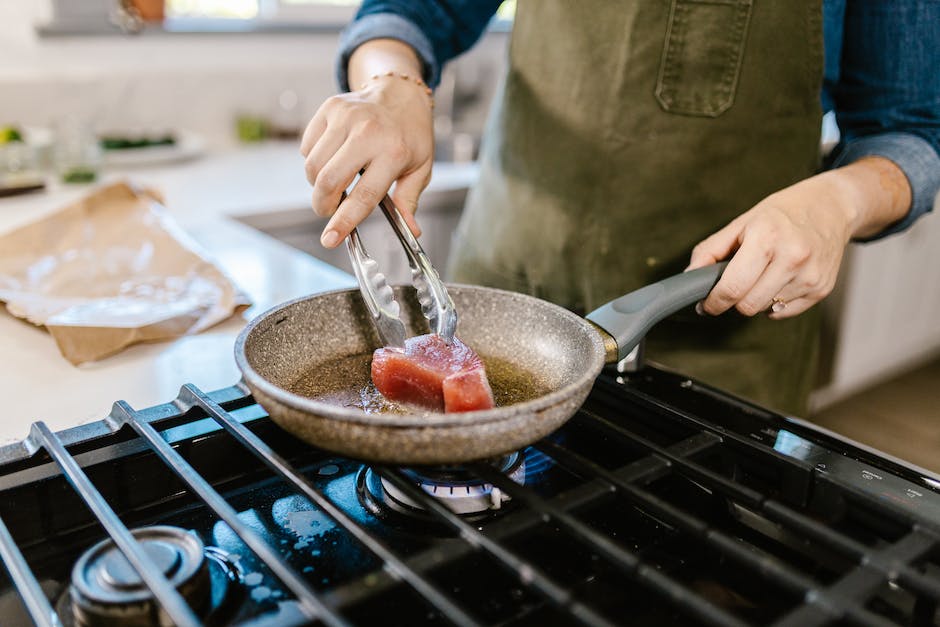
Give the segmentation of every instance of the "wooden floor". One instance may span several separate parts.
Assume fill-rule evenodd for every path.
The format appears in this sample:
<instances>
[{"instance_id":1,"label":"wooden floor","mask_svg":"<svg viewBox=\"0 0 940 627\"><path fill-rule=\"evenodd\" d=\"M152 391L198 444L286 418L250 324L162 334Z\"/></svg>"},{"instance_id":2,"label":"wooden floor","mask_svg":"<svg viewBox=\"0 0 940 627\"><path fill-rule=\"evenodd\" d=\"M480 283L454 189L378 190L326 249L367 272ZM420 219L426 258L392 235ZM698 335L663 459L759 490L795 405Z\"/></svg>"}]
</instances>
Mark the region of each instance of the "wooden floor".
<instances>
[{"instance_id":1,"label":"wooden floor","mask_svg":"<svg viewBox=\"0 0 940 627\"><path fill-rule=\"evenodd\" d=\"M921 368L903 375L822 410L809 420L848 437L930 470L940 473L940 359Z\"/></svg>"}]
</instances>

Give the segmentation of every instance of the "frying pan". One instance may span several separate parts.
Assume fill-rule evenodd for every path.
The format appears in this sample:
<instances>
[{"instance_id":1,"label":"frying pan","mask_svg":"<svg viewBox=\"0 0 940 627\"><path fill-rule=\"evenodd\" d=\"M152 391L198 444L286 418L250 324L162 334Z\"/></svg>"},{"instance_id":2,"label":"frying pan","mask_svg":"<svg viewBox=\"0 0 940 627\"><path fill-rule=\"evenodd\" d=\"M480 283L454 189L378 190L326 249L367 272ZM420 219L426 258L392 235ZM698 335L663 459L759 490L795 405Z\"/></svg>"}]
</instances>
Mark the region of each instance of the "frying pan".
<instances>
[{"instance_id":1,"label":"frying pan","mask_svg":"<svg viewBox=\"0 0 940 627\"><path fill-rule=\"evenodd\" d=\"M477 286L453 285L447 288L459 311L458 336L485 358L497 358L531 374L533 384L546 393L530 400L491 409L464 413L390 414L370 413L305 397L290 391L301 377L323 374L345 356L368 354L381 345L358 289L334 291L300 298L275 307L250 322L236 340L235 359L254 398L279 426L317 447L362 460L398 464L450 464L493 457L522 448L556 430L579 409L605 363L613 363L627 355L651 327L662 318L705 297L721 275L723 263L670 277L621 297L595 310L584 319L556 305L524 294ZM401 317L411 336L429 332L411 287L396 287L396 296L402 307Z\"/></svg>"}]
</instances>

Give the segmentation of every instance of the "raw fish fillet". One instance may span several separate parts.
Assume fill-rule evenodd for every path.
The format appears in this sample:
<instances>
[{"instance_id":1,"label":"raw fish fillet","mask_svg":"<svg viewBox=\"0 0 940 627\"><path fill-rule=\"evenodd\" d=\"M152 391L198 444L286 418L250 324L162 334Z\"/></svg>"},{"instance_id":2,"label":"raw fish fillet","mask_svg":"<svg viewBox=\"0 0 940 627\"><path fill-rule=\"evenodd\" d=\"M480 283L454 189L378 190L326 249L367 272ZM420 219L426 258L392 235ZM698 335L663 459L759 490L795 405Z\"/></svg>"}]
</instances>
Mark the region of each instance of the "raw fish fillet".
<instances>
[{"instance_id":1,"label":"raw fish fillet","mask_svg":"<svg viewBox=\"0 0 940 627\"><path fill-rule=\"evenodd\" d=\"M493 395L482 363L476 368L464 370L446 377L442 382L445 412L461 412L492 408L494 404Z\"/></svg>"},{"instance_id":2,"label":"raw fish fillet","mask_svg":"<svg viewBox=\"0 0 940 627\"><path fill-rule=\"evenodd\" d=\"M376 387L388 400L419 405L436 411L459 412L490 408L494 407L493 395L486 376L482 359L471 349L457 339L450 345L437 335L429 334L406 339L404 350L393 348L380 348L374 352L371 370L372 380Z\"/></svg>"}]
</instances>

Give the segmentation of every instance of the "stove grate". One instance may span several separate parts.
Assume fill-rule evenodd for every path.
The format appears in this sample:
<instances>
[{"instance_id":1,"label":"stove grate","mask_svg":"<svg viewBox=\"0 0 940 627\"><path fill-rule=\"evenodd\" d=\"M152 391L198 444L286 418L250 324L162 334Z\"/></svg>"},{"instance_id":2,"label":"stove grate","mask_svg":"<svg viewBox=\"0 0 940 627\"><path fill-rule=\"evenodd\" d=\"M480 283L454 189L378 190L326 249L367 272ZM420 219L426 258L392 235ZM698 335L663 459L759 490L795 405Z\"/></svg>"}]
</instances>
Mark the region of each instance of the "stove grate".
<instances>
[{"instance_id":1,"label":"stove grate","mask_svg":"<svg viewBox=\"0 0 940 627\"><path fill-rule=\"evenodd\" d=\"M568 612L570 616L587 625L610 625L614 624L573 597L571 591L548 576L536 566L487 536L455 514L435 499L409 481L406 475L400 470L391 468L381 468L381 474L393 483L408 496L434 514L439 520L452 527L469 546L486 552L517 576L519 581L533 587L547 599L558 607Z\"/></svg>"},{"instance_id":2,"label":"stove grate","mask_svg":"<svg viewBox=\"0 0 940 627\"><path fill-rule=\"evenodd\" d=\"M159 570L104 498L66 449L59 437L52 432L42 421L33 424L30 437L36 443L46 450L58 465L72 486L79 494L131 565L154 595L160 605L173 622L180 627L196 627L201 623L195 614L182 597Z\"/></svg>"},{"instance_id":3,"label":"stove grate","mask_svg":"<svg viewBox=\"0 0 940 627\"><path fill-rule=\"evenodd\" d=\"M62 623L52 607L35 576L15 542L5 522L0 517L0 556L10 575L16 588L22 599L30 616L37 627L61 627Z\"/></svg>"},{"instance_id":4,"label":"stove grate","mask_svg":"<svg viewBox=\"0 0 940 627\"><path fill-rule=\"evenodd\" d=\"M647 492L640 487L629 483L577 453L547 441L538 445L545 452L586 478L601 478L620 495L678 528L697 537L754 574L799 594L806 603L777 624L802 626L828 623L832 620L844 618L852 624L869 625L889 625L893 623L861 607L858 601L863 601L883 583L903 583L936 601L939 582L927 579L911 569L908 563L920 559L937 545L937 538L917 528L894 545L880 552L875 552L841 536L840 547L847 548L859 563L859 568L828 589L820 588L816 582L777 559L716 529ZM620 436L649 448L651 453L663 457L680 473L685 473L712 489L727 489L730 498L736 498L750 506L765 510L779 520L787 520L795 524L804 534L830 539L832 535L829 529L784 506L741 487L687 459L678 456L595 414L585 412L587 416L603 424ZM859 572L865 572L869 587L843 585ZM726 616L713 616L715 624L734 624L734 620ZM538 500L529 494L531 506L539 508ZM522 492L520 488L506 484L504 489ZM684 589L678 594L688 594Z\"/></svg>"},{"instance_id":5,"label":"stove grate","mask_svg":"<svg viewBox=\"0 0 940 627\"><path fill-rule=\"evenodd\" d=\"M484 555L526 589L583 625L618 624L562 579L530 558L509 540L527 530L550 523L637 584L661 597L694 621L715 625L746 625L752 622L696 589L679 571L662 570L650 556L615 539L581 513L593 507L605 507L613 499L662 523L674 537L693 540L734 565L741 577L764 582L793 600L770 624L803 627L828 624L897 625L871 606L885 586L906 591L914 599L909 624L933 625L940 600L940 578L924 564L940 553L940 532L935 525L898 511L890 503L854 489L798 460L768 450L766 445L717 427L635 391L626 399L621 388L600 380L591 399L573 421L632 453L627 465L597 461L588 447L546 439L533 446L560 468L583 481L559 498L519 484L484 463L468 467L479 478L512 496L512 512L479 528L417 487L401 469L379 466L375 471L424 508L435 521L455 534L457 541L436 545L422 553L408 555L386 543L344 511L300 471L216 401L193 386L184 386L175 402L176 413L163 412L161 421L177 421L196 407L200 418L209 417L240 445L322 511L380 560L381 568L328 591L318 591L279 554L171 444L146 415L119 401L108 420L116 430L128 425L157 457L256 554L293 594L308 618L331 626L352 623L343 613L365 597L405 583L451 624L476 625L483 621L442 589L429 573L473 554ZM160 571L66 448L62 438L42 423L34 423L29 440L34 452L44 449L153 593L163 611L177 625L199 625L200 621ZM0 518L0 556L33 622L43 627L62 625L4 521ZM871 543L824 520L809 507L820 491L892 522L893 530ZM749 524L715 524L714 519L739 521L738 517L759 519L771 527L764 535L801 538L805 546L792 549L799 557L790 560L749 541ZM682 426L682 436L662 444L642 435L643 429L616 419L632 406L658 419ZM756 464L779 469L788 485L767 493L740 478L736 464ZM817 547L826 547L846 566L825 577L794 565ZM669 490L688 485L728 508L721 513L676 503ZM604 406L617 407L617 413L602 412ZM732 458L731 470L722 464Z\"/></svg>"},{"instance_id":6,"label":"stove grate","mask_svg":"<svg viewBox=\"0 0 940 627\"><path fill-rule=\"evenodd\" d=\"M270 546L258 533L239 518L238 514L212 486L166 442L152 425L139 419L136 412L125 402L119 401L111 415L120 423L129 425L148 443L153 450L193 492L197 494L278 577L296 596L312 617L316 617L331 627L347 626L347 622L322 603L319 597L302 576L281 559L276 549ZM180 399L186 401L185 391Z\"/></svg>"},{"instance_id":7,"label":"stove grate","mask_svg":"<svg viewBox=\"0 0 940 627\"><path fill-rule=\"evenodd\" d=\"M678 473L723 494L729 499L765 514L770 519L806 537L814 539L837 550L867 569L879 569L886 583L905 586L935 601L940 601L940 580L927 577L910 566L910 562L918 560L940 544L940 534L934 530L923 528L914 521L909 521L910 533L897 543L898 548L878 552L846 535L841 534L782 503L741 485L683 457L678 456L663 448L593 412L582 412L616 437L647 448L651 453L667 460ZM842 605L836 598L829 598L813 586L805 587L805 580L792 582L799 587L804 587L803 593L812 593L808 602L835 607ZM902 543L917 537L916 545L927 544L922 551L908 557ZM891 516L897 516L897 512L877 500L871 500L866 504ZM640 494L640 490L628 486L620 488L626 493ZM574 455L554 445L553 449L573 459ZM748 446L757 447L752 443L742 440ZM853 606L843 608L850 612Z\"/></svg>"},{"instance_id":8,"label":"stove grate","mask_svg":"<svg viewBox=\"0 0 940 627\"><path fill-rule=\"evenodd\" d=\"M297 489L367 547L383 561L385 569L391 574L404 580L433 605L442 611L458 625L474 625L475 621L465 612L451 601L431 582L421 577L379 540L370 535L365 528L357 523L329 500L284 459L252 432L236 420L213 400L193 386L187 385L181 390L181 397L198 405L221 426L245 447L276 473Z\"/></svg>"}]
</instances>

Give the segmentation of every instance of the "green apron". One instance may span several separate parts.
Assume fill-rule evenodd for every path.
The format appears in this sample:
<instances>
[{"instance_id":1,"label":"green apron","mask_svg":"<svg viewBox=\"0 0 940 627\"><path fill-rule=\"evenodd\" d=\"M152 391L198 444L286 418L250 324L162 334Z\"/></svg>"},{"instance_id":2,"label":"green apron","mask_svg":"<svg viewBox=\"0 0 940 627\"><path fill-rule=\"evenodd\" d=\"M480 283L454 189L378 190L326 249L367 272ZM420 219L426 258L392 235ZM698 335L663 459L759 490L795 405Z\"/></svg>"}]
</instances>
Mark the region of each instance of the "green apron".
<instances>
[{"instance_id":1,"label":"green apron","mask_svg":"<svg viewBox=\"0 0 940 627\"><path fill-rule=\"evenodd\" d=\"M483 148L480 183L471 191L454 243L448 271L453 280L499 287L532 294L583 313L636 288L684 270L694 245L773 192L813 174L818 167L822 65L821 0L581 0L523 0L518 3L506 79L494 103ZM717 318L697 316L691 308L657 325L647 339L647 358L780 411L803 414L814 371L819 319L815 309L784 322L732 313Z\"/></svg>"}]
</instances>

